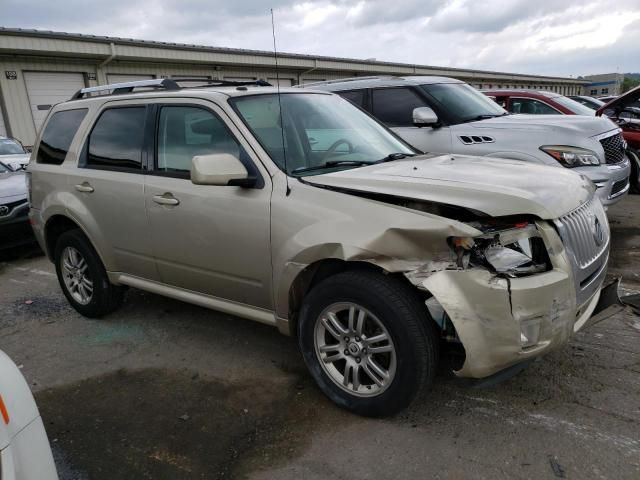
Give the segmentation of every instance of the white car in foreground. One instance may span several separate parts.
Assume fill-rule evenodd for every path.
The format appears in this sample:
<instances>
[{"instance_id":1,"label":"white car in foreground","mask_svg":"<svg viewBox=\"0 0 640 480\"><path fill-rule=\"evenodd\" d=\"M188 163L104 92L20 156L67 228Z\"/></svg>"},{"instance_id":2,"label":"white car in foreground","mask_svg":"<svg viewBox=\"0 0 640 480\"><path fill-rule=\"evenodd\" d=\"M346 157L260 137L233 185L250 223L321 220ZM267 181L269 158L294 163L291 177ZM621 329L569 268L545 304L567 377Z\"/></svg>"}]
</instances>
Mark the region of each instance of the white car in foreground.
<instances>
[{"instance_id":1,"label":"white car in foreground","mask_svg":"<svg viewBox=\"0 0 640 480\"><path fill-rule=\"evenodd\" d=\"M0 479L5 480L57 480L58 478L52 454L43 423L31 392L19 369L7 355L0 350Z\"/></svg>"}]
</instances>

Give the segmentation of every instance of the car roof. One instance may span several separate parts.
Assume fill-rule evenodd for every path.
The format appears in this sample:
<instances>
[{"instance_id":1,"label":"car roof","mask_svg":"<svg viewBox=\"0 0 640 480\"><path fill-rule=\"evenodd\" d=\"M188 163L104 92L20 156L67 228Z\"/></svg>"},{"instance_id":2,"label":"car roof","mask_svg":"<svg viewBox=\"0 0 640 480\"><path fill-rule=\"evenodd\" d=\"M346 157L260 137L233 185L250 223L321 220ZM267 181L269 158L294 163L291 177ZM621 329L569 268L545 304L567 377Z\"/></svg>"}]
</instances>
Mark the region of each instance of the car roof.
<instances>
[{"instance_id":1,"label":"car roof","mask_svg":"<svg viewBox=\"0 0 640 480\"><path fill-rule=\"evenodd\" d=\"M188 98L223 98L249 96L254 95L279 94L319 94L330 95L330 92L322 91L301 91L300 89L289 87L283 88L260 86L215 86L187 87L176 90L151 90L117 94L107 94L75 99L71 99L58 105L59 109L69 109L76 108L80 105L88 103L104 103L117 100L131 100L185 97Z\"/></svg>"},{"instance_id":2,"label":"car roof","mask_svg":"<svg viewBox=\"0 0 640 480\"><path fill-rule=\"evenodd\" d=\"M499 95L520 96L539 97L552 98L562 96L559 94L554 92L533 90L525 89L482 89L481 92L488 95Z\"/></svg>"},{"instance_id":3,"label":"car roof","mask_svg":"<svg viewBox=\"0 0 640 480\"><path fill-rule=\"evenodd\" d=\"M447 77L435 76L372 76L370 77L355 77L336 80L332 80L302 85L296 88L312 89L328 91L337 91L350 90L379 87L395 87L411 85L414 86L445 83L465 83L459 80Z\"/></svg>"}]
</instances>

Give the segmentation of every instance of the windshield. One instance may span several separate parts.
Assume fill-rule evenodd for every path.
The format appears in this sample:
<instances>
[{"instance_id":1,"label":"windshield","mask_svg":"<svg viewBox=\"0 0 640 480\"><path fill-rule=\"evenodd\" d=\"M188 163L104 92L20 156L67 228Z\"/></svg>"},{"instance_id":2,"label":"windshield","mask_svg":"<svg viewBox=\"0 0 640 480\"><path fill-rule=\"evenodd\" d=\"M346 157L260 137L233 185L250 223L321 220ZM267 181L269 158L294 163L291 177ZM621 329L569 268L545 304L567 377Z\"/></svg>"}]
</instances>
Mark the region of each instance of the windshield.
<instances>
[{"instance_id":1,"label":"windshield","mask_svg":"<svg viewBox=\"0 0 640 480\"><path fill-rule=\"evenodd\" d=\"M444 83L440 84L421 85L421 88L436 102L443 108L455 123L459 123L505 115L509 113L501 107L493 100L486 96L467 84L461 83Z\"/></svg>"},{"instance_id":2,"label":"windshield","mask_svg":"<svg viewBox=\"0 0 640 480\"><path fill-rule=\"evenodd\" d=\"M574 100L563 96L558 96L553 98L553 102L554 101L568 109L572 112L577 115L587 115L594 116L596 111Z\"/></svg>"},{"instance_id":3,"label":"windshield","mask_svg":"<svg viewBox=\"0 0 640 480\"><path fill-rule=\"evenodd\" d=\"M25 152L22 146L17 142L13 140L9 139L0 139L0 155L23 154Z\"/></svg>"},{"instance_id":4,"label":"windshield","mask_svg":"<svg viewBox=\"0 0 640 480\"><path fill-rule=\"evenodd\" d=\"M287 93L280 95L280 101L277 94L265 94L237 97L230 100L238 113L279 168L289 174L298 175L311 168L316 173L326 173L326 169L347 168L374 163L394 154L412 155L416 152L378 123L349 102L336 95ZM282 118L279 112L282 104Z\"/></svg>"}]
</instances>

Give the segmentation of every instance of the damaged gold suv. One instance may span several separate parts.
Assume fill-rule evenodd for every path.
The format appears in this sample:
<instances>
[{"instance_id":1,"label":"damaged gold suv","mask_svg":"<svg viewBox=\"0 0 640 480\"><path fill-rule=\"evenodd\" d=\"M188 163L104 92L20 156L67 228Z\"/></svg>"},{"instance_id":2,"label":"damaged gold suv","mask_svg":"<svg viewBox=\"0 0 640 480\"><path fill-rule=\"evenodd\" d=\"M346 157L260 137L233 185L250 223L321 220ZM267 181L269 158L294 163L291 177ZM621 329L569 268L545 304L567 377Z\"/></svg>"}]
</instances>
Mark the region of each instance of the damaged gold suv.
<instances>
[{"instance_id":1,"label":"damaged gold suv","mask_svg":"<svg viewBox=\"0 0 640 480\"><path fill-rule=\"evenodd\" d=\"M455 369L458 376L479 378L491 376L565 344L573 333L611 312L609 305L617 299L615 285L602 291L609 253L609 230L606 216L589 180L569 171L510 160L419 154L374 119L345 100L331 93L214 81L182 88L179 81L165 79L88 88L51 110L29 164L31 210L30 217L39 242L55 264L61 288L71 305L84 316L97 317L113 312L123 300L124 288L130 286L271 325L296 338L305 362L322 391L339 405L363 415L387 415L401 410L432 383L442 345L457 345L462 357Z\"/></svg>"}]
</instances>

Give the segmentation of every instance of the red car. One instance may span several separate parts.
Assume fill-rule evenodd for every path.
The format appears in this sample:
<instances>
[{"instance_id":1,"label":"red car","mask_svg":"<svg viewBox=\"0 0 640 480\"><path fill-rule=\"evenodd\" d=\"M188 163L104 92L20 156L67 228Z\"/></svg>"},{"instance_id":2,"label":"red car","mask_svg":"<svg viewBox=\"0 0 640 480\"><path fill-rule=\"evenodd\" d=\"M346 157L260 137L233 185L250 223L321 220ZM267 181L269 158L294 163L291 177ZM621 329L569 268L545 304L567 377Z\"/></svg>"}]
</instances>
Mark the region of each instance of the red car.
<instances>
[{"instance_id":1,"label":"red car","mask_svg":"<svg viewBox=\"0 0 640 480\"><path fill-rule=\"evenodd\" d=\"M632 172L630 177L631 181L631 185L635 192L640 192L640 86L611 101L596 111L597 116L605 115L620 126L623 131L623 136L628 145L627 150L627 155L631 163Z\"/></svg>"},{"instance_id":2,"label":"red car","mask_svg":"<svg viewBox=\"0 0 640 480\"><path fill-rule=\"evenodd\" d=\"M562 95L553 92L513 89L515 90L487 90L482 93L492 98L505 109L511 113L518 114L554 114L577 115L594 115L594 111L576 101Z\"/></svg>"}]
</instances>

